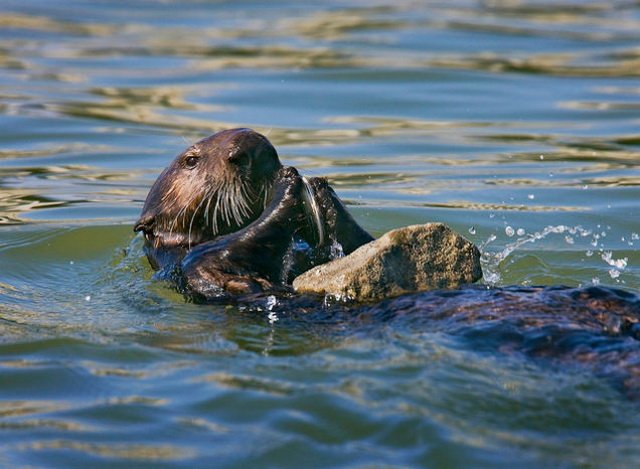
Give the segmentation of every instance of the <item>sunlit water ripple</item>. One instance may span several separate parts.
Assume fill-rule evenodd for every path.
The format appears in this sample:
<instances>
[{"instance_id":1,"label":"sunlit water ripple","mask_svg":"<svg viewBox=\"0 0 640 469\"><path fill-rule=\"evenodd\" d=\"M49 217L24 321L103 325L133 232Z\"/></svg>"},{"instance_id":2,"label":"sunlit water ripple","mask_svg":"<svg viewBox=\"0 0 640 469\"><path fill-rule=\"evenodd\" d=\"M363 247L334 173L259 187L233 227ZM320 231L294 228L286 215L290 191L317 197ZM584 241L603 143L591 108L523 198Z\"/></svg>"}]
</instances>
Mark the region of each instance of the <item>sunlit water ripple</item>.
<instances>
[{"instance_id":1,"label":"sunlit water ripple","mask_svg":"<svg viewBox=\"0 0 640 469\"><path fill-rule=\"evenodd\" d=\"M225 127L249 126L268 135L284 160L308 176L326 175L362 225L376 235L401 225L443 221L482 247L486 285L602 285L640 292L640 133L640 6L625 1L458 1L444 2L331 0L318 5L289 2L138 1L134 2L4 0L0 5L0 325L0 465L44 467L183 466L367 467L386 465L409 467L627 467L640 465L638 404L610 383L608 371L545 364L498 348L487 351L427 320L293 314L284 304L249 310L229 305L196 306L153 278L131 226L156 175L187 144Z\"/></svg>"}]
</instances>

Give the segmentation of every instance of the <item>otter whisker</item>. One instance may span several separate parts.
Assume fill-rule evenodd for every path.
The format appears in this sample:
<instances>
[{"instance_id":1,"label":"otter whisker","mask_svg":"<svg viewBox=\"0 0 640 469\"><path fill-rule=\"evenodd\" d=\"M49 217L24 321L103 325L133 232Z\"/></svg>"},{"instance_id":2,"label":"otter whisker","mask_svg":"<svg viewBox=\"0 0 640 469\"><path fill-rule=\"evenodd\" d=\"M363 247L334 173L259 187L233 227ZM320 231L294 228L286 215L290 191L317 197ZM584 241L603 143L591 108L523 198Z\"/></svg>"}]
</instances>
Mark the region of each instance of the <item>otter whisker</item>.
<instances>
[{"instance_id":1,"label":"otter whisker","mask_svg":"<svg viewBox=\"0 0 640 469\"><path fill-rule=\"evenodd\" d=\"M213 195L212 191L208 191L205 197L207 200L207 204L205 208L205 225L206 227L209 223L209 213L210 205Z\"/></svg>"},{"instance_id":2,"label":"otter whisker","mask_svg":"<svg viewBox=\"0 0 640 469\"><path fill-rule=\"evenodd\" d=\"M251 211L251 205L255 203L256 199L255 194L252 187L247 184L240 183L239 186L240 190L240 194L239 203L242 213L245 218L250 216Z\"/></svg>"},{"instance_id":3,"label":"otter whisker","mask_svg":"<svg viewBox=\"0 0 640 469\"><path fill-rule=\"evenodd\" d=\"M176 233L182 233L190 250L195 240L201 238L202 233L198 230L206 229L210 236L217 236L221 234L239 229L246 224L248 220L255 218L261 210L267 206L270 185L266 182L253 183L247 180L240 174L235 174L225 180L216 181L208 183L206 191L191 193L186 203L180 203L180 198L176 196L169 198L165 192L164 199L170 208L167 212L175 214L162 220L158 226L163 227L170 238Z\"/></svg>"},{"instance_id":4,"label":"otter whisker","mask_svg":"<svg viewBox=\"0 0 640 469\"><path fill-rule=\"evenodd\" d=\"M225 223L228 224L230 223L229 202L228 190L224 189L221 193L221 214Z\"/></svg>"},{"instance_id":5,"label":"otter whisker","mask_svg":"<svg viewBox=\"0 0 640 469\"><path fill-rule=\"evenodd\" d=\"M237 186L234 186L231 191L228 192L230 214L234 221L237 223L238 216L237 191Z\"/></svg>"},{"instance_id":6,"label":"otter whisker","mask_svg":"<svg viewBox=\"0 0 640 469\"><path fill-rule=\"evenodd\" d=\"M191 217L190 224L189 222L188 239L188 247L190 250L192 241L191 236L193 223L198 212L205 200L204 196L199 204L198 204Z\"/></svg>"},{"instance_id":7,"label":"otter whisker","mask_svg":"<svg viewBox=\"0 0 640 469\"><path fill-rule=\"evenodd\" d=\"M190 207L192 203L195 199L198 193L194 193L178 212L174 220L175 224L176 223L178 222L180 217L184 217L188 208Z\"/></svg>"},{"instance_id":8,"label":"otter whisker","mask_svg":"<svg viewBox=\"0 0 640 469\"><path fill-rule=\"evenodd\" d=\"M186 210L186 205L180 209L176 215L171 221L169 225L169 236L170 238L172 234L175 227L176 228L177 223L179 217L183 210Z\"/></svg>"},{"instance_id":9,"label":"otter whisker","mask_svg":"<svg viewBox=\"0 0 640 469\"><path fill-rule=\"evenodd\" d=\"M218 221L219 217L218 213L220 208L220 202L221 194L219 189L216 189L212 195L211 198L215 196L216 200L213 207L213 212L211 218L211 223L212 231L214 236L218 234L219 230L218 229Z\"/></svg>"},{"instance_id":10,"label":"otter whisker","mask_svg":"<svg viewBox=\"0 0 640 469\"><path fill-rule=\"evenodd\" d=\"M241 187L239 184L234 187L234 203L232 209L234 219L238 225L240 225L246 213L246 202L243 197Z\"/></svg>"},{"instance_id":11,"label":"otter whisker","mask_svg":"<svg viewBox=\"0 0 640 469\"><path fill-rule=\"evenodd\" d=\"M239 195L239 209L241 213L242 218L239 223L243 223L245 219L250 217L251 213L251 206L255 204L255 193L252 187L248 184L242 182L244 181L238 181Z\"/></svg>"},{"instance_id":12,"label":"otter whisker","mask_svg":"<svg viewBox=\"0 0 640 469\"><path fill-rule=\"evenodd\" d=\"M184 228L184 221L186 216L186 212L188 208L192 205L193 201L197 199L198 193L194 193L192 197L184 205L172 221L170 225L169 236L171 237L173 230L177 225L180 217L183 216L183 221L182 228Z\"/></svg>"},{"instance_id":13,"label":"otter whisker","mask_svg":"<svg viewBox=\"0 0 640 469\"><path fill-rule=\"evenodd\" d=\"M233 188L233 190L228 192L229 202L230 214L234 222L238 225L240 224L238 208L237 192L237 186Z\"/></svg>"},{"instance_id":14,"label":"otter whisker","mask_svg":"<svg viewBox=\"0 0 640 469\"><path fill-rule=\"evenodd\" d=\"M271 186L271 185L264 183L266 184L263 184L261 189L262 193L263 205L263 209L267 207L269 201L268 198Z\"/></svg>"},{"instance_id":15,"label":"otter whisker","mask_svg":"<svg viewBox=\"0 0 640 469\"><path fill-rule=\"evenodd\" d=\"M256 192L250 184L243 181L239 181L238 183L240 187L242 193L243 199L244 197L245 201L255 201Z\"/></svg>"}]
</instances>

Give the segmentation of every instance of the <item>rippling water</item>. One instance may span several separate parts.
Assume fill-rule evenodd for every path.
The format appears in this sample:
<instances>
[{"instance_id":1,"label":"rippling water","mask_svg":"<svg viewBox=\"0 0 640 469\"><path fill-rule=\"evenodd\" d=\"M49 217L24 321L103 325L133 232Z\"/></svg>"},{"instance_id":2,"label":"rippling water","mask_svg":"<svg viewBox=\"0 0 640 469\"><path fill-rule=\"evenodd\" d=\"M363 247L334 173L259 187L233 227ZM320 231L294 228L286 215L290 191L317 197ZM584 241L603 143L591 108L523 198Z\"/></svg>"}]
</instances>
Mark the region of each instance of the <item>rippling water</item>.
<instances>
[{"instance_id":1,"label":"rippling water","mask_svg":"<svg viewBox=\"0 0 640 469\"><path fill-rule=\"evenodd\" d=\"M138 1L134 2L3 0L0 6L0 297L0 465L38 467L176 465L325 467L330 466L479 467L632 467L640 464L640 422L637 405L596 374L575 366L549 367L512 354L480 353L456 336L416 324L364 323L336 318L294 320L278 309L279 321L269 320L265 312L188 304L168 286L155 282L131 228L153 179L187 144L225 127L249 126L268 135L285 161L310 176L326 175L363 226L377 235L400 225L444 221L483 247L485 283L496 285L605 285L640 291L640 5L625 1L326 1L316 5L293 2Z\"/></svg>"}]
</instances>

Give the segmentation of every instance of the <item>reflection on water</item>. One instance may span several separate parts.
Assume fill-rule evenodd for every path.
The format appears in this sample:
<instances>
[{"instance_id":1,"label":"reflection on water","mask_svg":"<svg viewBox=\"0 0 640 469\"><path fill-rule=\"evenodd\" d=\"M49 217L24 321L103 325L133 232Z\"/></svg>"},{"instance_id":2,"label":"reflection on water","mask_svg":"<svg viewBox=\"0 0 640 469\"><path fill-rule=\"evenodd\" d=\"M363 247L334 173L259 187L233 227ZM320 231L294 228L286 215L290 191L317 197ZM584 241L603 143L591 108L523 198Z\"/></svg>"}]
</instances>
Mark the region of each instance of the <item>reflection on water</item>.
<instances>
[{"instance_id":1,"label":"reflection on water","mask_svg":"<svg viewBox=\"0 0 640 469\"><path fill-rule=\"evenodd\" d=\"M109 2L6 0L0 5L0 320L0 466L154 465L295 466L400 465L410 467L557 467L634 467L640 462L639 421L611 382L622 379L606 372L607 380L571 362L549 367L521 357L505 339L500 353L478 351L494 338L491 320L469 331L478 335L474 345L425 324L418 313L390 323L385 316L345 316L337 306L317 315L318 304L296 306L312 315L295 316L280 302L252 310L231 305L193 305L153 277L131 228L156 174L189 144L224 127L249 126L269 136L284 160L308 176L326 176L363 226L377 235L400 225L444 221L482 247L485 283L501 285L605 285L640 291L639 217L640 175L639 4L625 1L456 1L444 2L332 0L322 3L166 1ZM633 353L623 360L610 335L612 369L634 369Z\"/></svg>"}]
</instances>

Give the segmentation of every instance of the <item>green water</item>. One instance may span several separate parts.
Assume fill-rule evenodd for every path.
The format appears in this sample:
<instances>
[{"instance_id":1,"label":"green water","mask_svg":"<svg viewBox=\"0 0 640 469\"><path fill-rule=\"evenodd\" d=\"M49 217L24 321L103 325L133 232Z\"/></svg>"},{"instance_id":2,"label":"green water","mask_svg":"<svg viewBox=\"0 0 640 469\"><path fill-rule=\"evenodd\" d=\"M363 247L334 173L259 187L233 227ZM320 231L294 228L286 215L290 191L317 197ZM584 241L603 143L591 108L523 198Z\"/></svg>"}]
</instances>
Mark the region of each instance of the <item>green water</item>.
<instances>
[{"instance_id":1,"label":"green water","mask_svg":"<svg viewBox=\"0 0 640 469\"><path fill-rule=\"evenodd\" d=\"M267 134L284 160L309 176L326 175L361 224L375 235L408 224L442 220L484 248L485 283L499 285L605 285L640 292L640 5L623 1L330 1L311 3L280 1L88 1L0 0L0 423L2 467L508 467L634 467L640 465L640 409L602 379L578 368L553 369L507 354L476 352L445 332L388 325L357 327L336 322L288 321L283 310L279 321L234 307L190 305L167 285L154 281L139 239L131 230L149 188L161 169L190 143L224 128L247 126Z\"/></svg>"}]
</instances>

